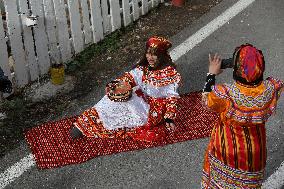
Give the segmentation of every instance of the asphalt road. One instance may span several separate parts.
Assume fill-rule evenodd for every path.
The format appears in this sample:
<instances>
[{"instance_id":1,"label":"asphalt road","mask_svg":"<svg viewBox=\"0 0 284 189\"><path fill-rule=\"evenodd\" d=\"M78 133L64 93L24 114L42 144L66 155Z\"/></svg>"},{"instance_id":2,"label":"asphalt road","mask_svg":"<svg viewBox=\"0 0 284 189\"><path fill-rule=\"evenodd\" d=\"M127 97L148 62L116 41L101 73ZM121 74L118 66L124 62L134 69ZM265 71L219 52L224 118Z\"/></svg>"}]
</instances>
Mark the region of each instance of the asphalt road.
<instances>
[{"instance_id":1,"label":"asphalt road","mask_svg":"<svg viewBox=\"0 0 284 189\"><path fill-rule=\"evenodd\" d=\"M95 158L83 164L67 166L62 168L46 170L39 170L34 166L5 188L21 188L25 189L52 188L86 188L105 189L109 188L138 189L165 189L169 188L186 189L196 189L200 187L200 180L204 153L209 139L207 138L170 145L163 147L123 153ZM218 52L225 58L229 58L232 54L235 47L243 43L248 42L253 44L263 51L266 61L266 76L272 76L284 80L284 5L283 0L257 0L243 11L196 46L189 52L177 60L179 70L184 80L184 84L180 90L181 94L202 89L207 70L208 58L208 53L213 53ZM270 176L284 160L284 94L279 101L276 115L271 118L267 124L267 139L268 157L266 169L266 179ZM174 45L178 45L205 25L223 12L237 2L236 0L224 0L219 4L210 10L210 12L202 17L191 26L172 38ZM4 171L8 167L31 152L24 143L16 150L1 160L0 167L0 171ZM217 82L232 82L232 70L227 70L217 78Z\"/></svg>"}]
</instances>

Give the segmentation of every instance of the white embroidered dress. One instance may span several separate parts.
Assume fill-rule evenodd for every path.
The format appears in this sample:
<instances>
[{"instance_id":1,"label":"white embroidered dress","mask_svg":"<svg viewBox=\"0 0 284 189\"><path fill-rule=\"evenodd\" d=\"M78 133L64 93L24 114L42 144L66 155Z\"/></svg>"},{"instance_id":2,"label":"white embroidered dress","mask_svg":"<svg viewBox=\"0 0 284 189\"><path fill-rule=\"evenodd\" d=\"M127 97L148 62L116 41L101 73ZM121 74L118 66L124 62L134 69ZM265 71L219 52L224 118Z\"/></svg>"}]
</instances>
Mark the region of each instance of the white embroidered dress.
<instances>
[{"instance_id":1,"label":"white embroidered dress","mask_svg":"<svg viewBox=\"0 0 284 189\"><path fill-rule=\"evenodd\" d=\"M105 136L103 132L108 132L115 131L126 128L129 129L145 125L149 121L149 117L158 117L158 114L161 114L161 110L159 113L159 108L154 108L156 111L151 111L151 104L140 95L137 95L136 91L141 91L147 99L152 99L151 102L155 99L163 99L162 101L168 102L169 106L164 105L159 105L160 102L156 104L164 109L168 109L170 113L167 117L171 119L175 112L172 113L171 110L175 110L175 106L176 100L179 96L177 90L180 79L180 76L174 68L170 67L157 71L149 71L147 76L143 75L143 67L137 67L116 80L123 80L132 83L133 91L132 96L127 102L115 102L110 100L106 95L95 105L90 109L85 111L77 120L75 124L85 135L90 137L95 135L101 137Z\"/></svg>"}]
</instances>

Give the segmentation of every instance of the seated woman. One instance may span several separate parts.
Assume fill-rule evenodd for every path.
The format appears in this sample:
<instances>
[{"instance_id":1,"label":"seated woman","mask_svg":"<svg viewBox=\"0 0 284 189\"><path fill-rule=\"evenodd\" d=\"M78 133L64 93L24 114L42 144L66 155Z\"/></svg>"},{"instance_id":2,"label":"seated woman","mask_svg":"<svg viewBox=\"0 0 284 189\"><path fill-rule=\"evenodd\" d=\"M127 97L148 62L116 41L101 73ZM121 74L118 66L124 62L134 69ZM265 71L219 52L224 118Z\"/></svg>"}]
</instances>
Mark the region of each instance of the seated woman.
<instances>
[{"instance_id":1,"label":"seated woman","mask_svg":"<svg viewBox=\"0 0 284 189\"><path fill-rule=\"evenodd\" d=\"M170 42L164 38L154 36L149 39L146 44L146 52L134 69L113 81L108 84L106 88L106 95L93 107L83 112L77 119L71 132L71 137L76 138L82 136L92 137L109 138L120 137L122 138L130 136L140 140L151 141L157 138L154 127L164 123L169 128L173 128L176 115L177 102L179 95L177 91L181 78L180 74L176 71L176 66L172 61L168 53L168 49L172 46ZM148 129L142 130L141 126Z\"/></svg>"},{"instance_id":2,"label":"seated woman","mask_svg":"<svg viewBox=\"0 0 284 189\"><path fill-rule=\"evenodd\" d=\"M215 76L221 73L221 60L219 56L209 57L209 71L203 93L204 101L209 108L220 113L220 119L213 128L210 141L205 155L202 179L201 188L261 188L266 162L266 135L265 124L270 116L275 112L278 98L284 87L284 82L271 77L263 79L265 64L262 52L250 44L245 44L235 49L233 60L233 77L235 81L233 84L221 84L215 85Z\"/></svg>"}]
</instances>

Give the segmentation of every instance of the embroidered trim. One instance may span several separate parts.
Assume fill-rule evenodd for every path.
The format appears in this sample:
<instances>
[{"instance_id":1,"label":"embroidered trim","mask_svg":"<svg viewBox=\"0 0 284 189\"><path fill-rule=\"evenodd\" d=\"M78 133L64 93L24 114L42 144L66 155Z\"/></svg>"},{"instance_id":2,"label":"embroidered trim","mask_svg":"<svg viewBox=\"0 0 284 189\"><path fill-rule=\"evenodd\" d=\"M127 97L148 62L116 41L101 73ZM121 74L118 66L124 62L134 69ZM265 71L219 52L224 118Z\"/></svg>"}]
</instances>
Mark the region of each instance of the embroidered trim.
<instances>
[{"instance_id":1,"label":"embroidered trim","mask_svg":"<svg viewBox=\"0 0 284 189\"><path fill-rule=\"evenodd\" d=\"M168 119L166 118L174 120L176 117L177 108L177 104L178 98L176 97L169 97L171 98L167 98L166 111L165 115L164 116L165 119Z\"/></svg>"},{"instance_id":2,"label":"embroidered trim","mask_svg":"<svg viewBox=\"0 0 284 189\"><path fill-rule=\"evenodd\" d=\"M113 81L124 81L130 83L130 84L132 88L136 86L137 85L133 77L130 72L126 72L120 77L119 77Z\"/></svg>"},{"instance_id":3,"label":"embroidered trim","mask_svg":"<svg viewBox=\"0 0 284 189\"><path fill-rule=\"evenodd\" d=\"M251 172L239 170L232 167L229 167L209 153L210 169L210 183L212 186L216 186L224 188L241 188L239 187L246 188L260 188L263 180L264 170L256 172Z\"/></svg>"},{"instance_id":4,"label":"embroidered trim","mask_svg":"<svg viewBox=\"0 0 284 189\"><path fill-rule=\"evenodd\" d=\"M238 106L244 106L249 108L254 107L262 108L263 107L269 102L270 102L273 97L273 93L275 89L274 85L270 82L268 81L264 81L264 83L266 90L261 94L255 97L251 96L246 96L245 94L241 93L239 87L238 89L236 85L227 86L229 89L228 94L234 101Z\"/></svg>"},{"instance_id":5,"label":"embroidered trim","mask_svg":"<svg viewBox=\"0 0 284 189\"><path fill-rule=\"evenodd\" d=\"M201 188L202 189L210 189L210 187L209 182L210 182L209 178L209 174L207 173L203 170L202 173Z\"/></svg>"},{"instance_id":6,"label":"embroidered trim","mask_svg":"<svg viewBox=\"0 0 284 189\"><path fill-rule=\"evenodd\" d=\"M229 99L228 92L228 90L224 87L228 85L223 86L225 85L213 85L212 90L218 97L226 99Z\"/></svg>"},{"instance_id":7,"label":"embroidered trim","mask_svg":"<svg viewBox=\"0 0 284 189\"><path fill-rule=\"evenodd\" d=\"M277 101L277 97L274 95L277 95L277 92L275 92L275 86L270 80L265 80L264 83L266 89L263 93L255 97L249 96L241 93L239 88L237 87L235 83L231 85L226 84L218 87L214 85L213 90L218 97L228 99L231 105L227 110L226 117L231 118L239 122L263 123L263 122L267 121L270 116L275 112ZM248 108L253 108L249 111L241 110L241 106ZM267 104L269 106L266 108Z\"/></svg>"},{"instance_id":8,"label":"embroidered trim","mask_svg":"<svg viewBox=\"0 0 284 189\"><path fill-rule=\"evenodd\" d=\"M160 87L165 86L169 84L175 83L179 83L181 79L181 77L180 75L173 67L169 66L164 69L161 70L149 71L148 68L144 68L147 70L145 70L146 74L142 76L142 80L145 84L149 84L154 86L156 87ZM139 67L140 70L144 69L141 67Z\"/></svg>"}]
</instances>

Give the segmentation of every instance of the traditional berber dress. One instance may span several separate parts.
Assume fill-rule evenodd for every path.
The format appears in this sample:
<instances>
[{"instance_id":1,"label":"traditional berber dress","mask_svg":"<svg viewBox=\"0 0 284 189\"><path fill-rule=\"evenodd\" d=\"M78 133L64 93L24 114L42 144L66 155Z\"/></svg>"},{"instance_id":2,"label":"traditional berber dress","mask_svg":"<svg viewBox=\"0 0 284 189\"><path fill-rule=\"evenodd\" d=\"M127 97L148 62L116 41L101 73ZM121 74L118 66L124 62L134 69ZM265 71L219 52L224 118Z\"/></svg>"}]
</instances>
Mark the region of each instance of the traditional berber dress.
<instances>
[{"instance_id":1,"label":"traditional berber dress","mask_svg":"<svg viewBox=\"0 0 284 189\"><path fill-rule=\"evenodd\" d=\"M74 124L86 137L97 137L106 138L134 136L133 133L141 133L136 137L140 139L151 140L156 138L154 128L158 125L163 123L166 118L174 120L176 116L177 101L179 97L177 90L181 79L180 75L173 66L167 66L162 69L153 70L148 66L138 66L115 80L129 83L133 91L132 96L127 102L115 102L109 99L106 94L97 104L82 113ZM147 44L161 48L166 41L164 39L156 38L150 38ZM154 132L148 132L142 133L141 127L147 128Z\"/></svg>"},{"instance_id":2,"label":"traditional berber dress","mask_svg":"<svg viewBox=\"0 0 284 189\"><path fill-rule=\"evenodd\" d=\"M247 44L236 49L235 56L234 78L235 82L232 84L220 84L212 86L212 91L207 94L207 106L220 114L220 119L213 128L210 141L205 156L201 188L207 189L212 188L260 188L263 180L264 170L266 163L266 138L265 123L268 119L276 110L277 101L284 86L282 81L270 77L265 80L262 79L264 70L264 60L261 51L251 45Z\"/></svg>"}]
</instances>

